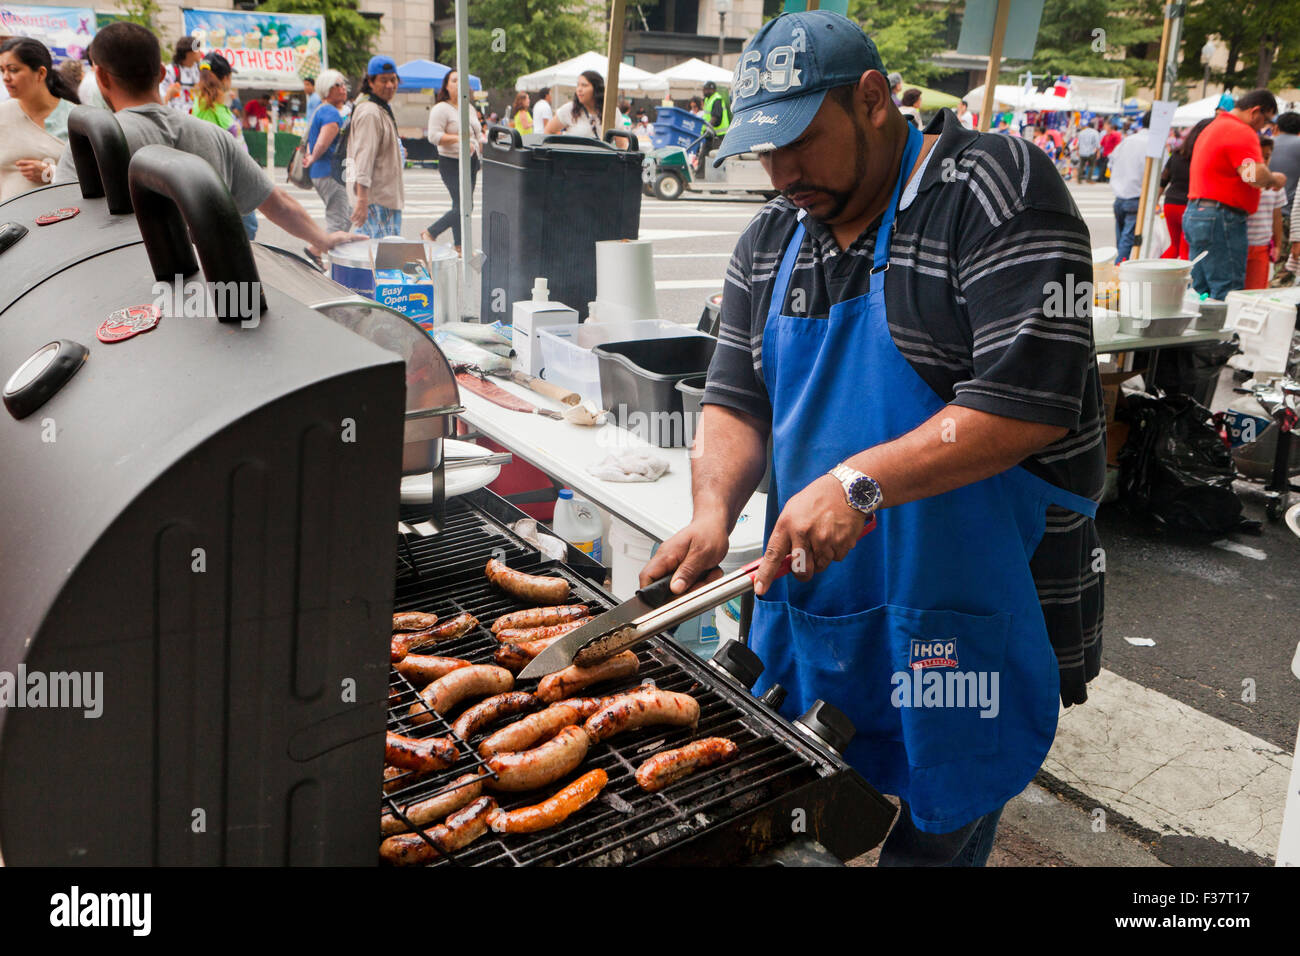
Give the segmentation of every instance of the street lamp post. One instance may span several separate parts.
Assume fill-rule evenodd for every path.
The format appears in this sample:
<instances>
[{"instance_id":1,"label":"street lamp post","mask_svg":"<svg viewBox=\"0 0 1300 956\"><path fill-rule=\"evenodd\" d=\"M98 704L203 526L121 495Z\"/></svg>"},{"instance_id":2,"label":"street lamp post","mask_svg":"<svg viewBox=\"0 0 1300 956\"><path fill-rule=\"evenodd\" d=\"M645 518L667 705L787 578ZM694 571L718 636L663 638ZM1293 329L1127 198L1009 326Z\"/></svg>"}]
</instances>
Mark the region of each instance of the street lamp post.
<instances>
[{"instance_id":1,"label":"street lamp post","mask_svg":"<svg viewBox=\"0 0 1300 956\"><path fill-rule=\"evenodd\" d=\"M732 0L715 0L715 6L720 18L720 25L718 41L718 64L721 68L723 64L725 35L725 21L727 13L732 9Z\"/></svg>"},{"instance_id":2,"label":"street lamp post","mask_svg":"<svg viewBox=\"0 0 1300 956\"><path fill-rule=\"evenodd\" d=\"M1205 44L1200 51L1201 59L1204 65L1204 70L1202 94L1202 100L1207 96L1207 90L1210 73L1210 62L1217 51L1217 45L1211 40L1207 40Z\"/></svg>"}]
</instances>

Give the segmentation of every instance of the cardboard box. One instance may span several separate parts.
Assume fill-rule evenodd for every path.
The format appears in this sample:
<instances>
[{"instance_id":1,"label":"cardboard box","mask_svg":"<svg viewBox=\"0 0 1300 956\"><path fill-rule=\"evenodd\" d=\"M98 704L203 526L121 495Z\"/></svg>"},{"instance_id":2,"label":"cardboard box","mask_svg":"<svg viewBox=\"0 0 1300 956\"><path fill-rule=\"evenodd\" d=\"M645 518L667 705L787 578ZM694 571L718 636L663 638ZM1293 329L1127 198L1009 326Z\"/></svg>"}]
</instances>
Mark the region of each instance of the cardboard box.
<instances>
[{"instance_id":1,"label":"cardboard box","mask_svg":"<svg viewBox=\"0 0 1300 956\"><path fill-rule=\"evenodd\" d=\"M1118 455L1126 442L1130 429L1128 422L1118 422L1112 421L1107 423L1106 430L1107 464L1113 466L1118 466L1119 462Z\"/></svg>"},{"instance_id":2,"label":"cardboard box","mask_svg":"<svg viewBox=\"0 0 1300 956\"><path fill-rule=\"evenodd\" d=\"M1120 404L1123 391L1122 387L1124 383L1140 375L1141 371L1118 371L1108 364L1104 364L1099 367L1099 376L1102 389L1105 414L1105 420L1108 424L1114 422L1116 418L1116 412Z\"/></svg>"},{"instance_id":3,"label":"cardboard box","mask_svg":"<svg viewBox=\"0 0 1300 956\"><path fill-rule=\"evenodd\" d=\"M431 322L434 314L434 287L431 267L422 242L386 241L377 242L372 258L375 277L374 300L424 324Z\"/></svg>"}]
</instances>

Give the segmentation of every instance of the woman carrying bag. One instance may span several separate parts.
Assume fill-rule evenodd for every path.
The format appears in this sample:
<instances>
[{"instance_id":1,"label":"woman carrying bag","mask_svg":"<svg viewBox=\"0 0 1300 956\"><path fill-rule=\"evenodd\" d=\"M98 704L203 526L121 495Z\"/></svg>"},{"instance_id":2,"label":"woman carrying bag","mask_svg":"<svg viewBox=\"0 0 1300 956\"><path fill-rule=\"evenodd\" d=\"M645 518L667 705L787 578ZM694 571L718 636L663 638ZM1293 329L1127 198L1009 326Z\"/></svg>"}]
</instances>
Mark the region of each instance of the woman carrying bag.
<instances>
[{"instance_id":1,"label":"woman carrying bag","mask_svg":"<svg viewBox=\"0 0 1300 956\"><path fill-rule=\"evenodd\" d=\"M448 228L452 229L454 247L459 255L461 251L461 209L459 151L462 135L460 127L458 103L458 76L455 70L447 72L428 120L427 139L437 147L439 156L438 169L443 182L451 196L453 207L421 233L422 240L433 241ZM466 200L472 209L472 196L480 163L482 125L475 110L471 109L469 115L471 129L469 135L471 151L470 195Z\"/></svg>"}]
</instances>

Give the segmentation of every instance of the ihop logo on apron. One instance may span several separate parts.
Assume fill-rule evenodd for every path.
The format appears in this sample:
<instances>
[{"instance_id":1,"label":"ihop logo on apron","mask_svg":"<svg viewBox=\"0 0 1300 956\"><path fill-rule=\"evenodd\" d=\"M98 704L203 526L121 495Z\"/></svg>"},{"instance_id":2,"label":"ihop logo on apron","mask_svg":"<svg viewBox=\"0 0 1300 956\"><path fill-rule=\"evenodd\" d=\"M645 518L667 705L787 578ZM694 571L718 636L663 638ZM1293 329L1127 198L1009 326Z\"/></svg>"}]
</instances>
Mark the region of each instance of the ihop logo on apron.
<instances>
[{"instance_id":1,"label":"ihop logo on apron","mask_svg":"<svg viewBox=\"0 0 1300 956\"><path fill-rule=\"evenodd\" d=\"M926 668L941 667L957 668L958 664L956 645L955 640L935 641L911 640L909 667L914 671Z\"/></svg>"}]
</instances>

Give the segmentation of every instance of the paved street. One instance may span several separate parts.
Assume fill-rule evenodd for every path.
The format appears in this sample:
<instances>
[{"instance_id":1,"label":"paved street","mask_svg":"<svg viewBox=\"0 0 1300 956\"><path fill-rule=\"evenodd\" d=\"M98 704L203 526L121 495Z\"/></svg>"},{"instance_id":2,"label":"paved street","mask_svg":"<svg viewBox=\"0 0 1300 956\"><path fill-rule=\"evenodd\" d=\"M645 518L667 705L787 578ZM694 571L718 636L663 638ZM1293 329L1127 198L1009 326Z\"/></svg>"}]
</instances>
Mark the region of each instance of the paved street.
<instances>
[{"instance_id":1,"label":"paved street","mask_svg":"<svg viewBox=\"0 0 1300 956\"><path fill-rule=\"evenodd\" d=\"M1104 670L1092 687L1090 702L1063 714L1055 747L1036 785L1008 806L992 862L996 865L1170 864L1191 865L1268 864L1276 850L1300 711L1300 659L1293 613L1300 604L1300 541L1281 526L1265 523L1262 536L1235 534L1214 542L1166 532L1108 505L1098 516L1108 570ZM760 206L756 201L702 198L670 203L643 198L640 236L655 240L656 289L661 316L693 325L708 295L717 290L736 237ZM434 171L408 171L404 235L413 236L451 205ZM1115 245L1111 191L1104 185L1069 186L1090 228L1094 248ZM1239 484L1250 518L1264 518L1257 485ZM319 217L322 207L313 193L290 189ZM264 222L260 240L275 242L278 231Z\"/></svg>"}]
</instances>

